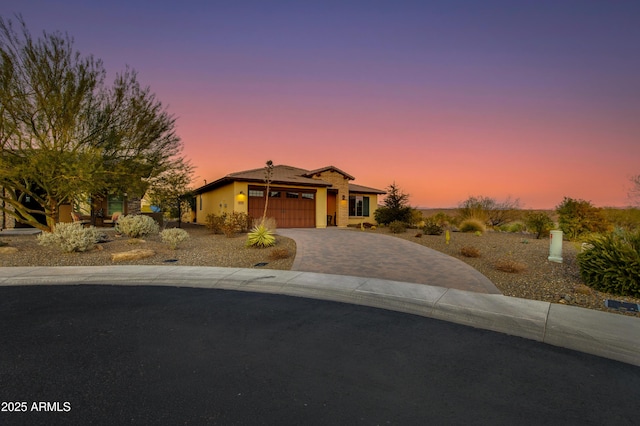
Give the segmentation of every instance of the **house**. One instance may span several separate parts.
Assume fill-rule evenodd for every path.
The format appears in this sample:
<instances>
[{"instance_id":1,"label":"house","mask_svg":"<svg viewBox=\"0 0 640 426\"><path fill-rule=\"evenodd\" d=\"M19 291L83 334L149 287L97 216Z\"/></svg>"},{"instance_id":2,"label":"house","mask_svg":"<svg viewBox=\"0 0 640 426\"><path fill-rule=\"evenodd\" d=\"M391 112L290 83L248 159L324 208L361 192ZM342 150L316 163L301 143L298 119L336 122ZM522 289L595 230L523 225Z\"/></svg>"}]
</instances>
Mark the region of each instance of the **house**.
<instances>
[{"instance_id":1,"label":"house","mask_svg":"<svg viewBox=\"0 0 640 426\"><path fill-rule=\"evenodd\" d=\"M85 201L69 203L65 203L59 206L57 213L56 222L72 222L72 211L79 212L85 219L98 226L102 226L104 219L111 219L114 212L120 212L123 214L139 214L141 211L141 201L139 197L130 197L125 194L121 195L111 195L100 197L87 197ZM9 211L14 211L7 201L2 200L0 207L0 229L27 228L32 227L17 221L13 215L1 209L4 208ZM27 196L22 202L31 209L45 211L39 203ZM40 215L36 214L35 217L41 224L46 224L46 219L44 214ZM8 196L4 188L0 188L0 197Z\"/></svg>"},{"instance_id":2,"label":"house","mask_svg":"<svg viewBox=\"0 0 640 426\"><path fill-rule=\"evenodd\" d=\"M377 197L385 191L351 183L354 177L333 166L329 166L314 170L309 170L283 165L275 165L273 169L272 179L268 194L266 194L265 169L262 168L232 173L195 190L195 221L200 224L205 224L207 215L212 214L218 215L229 212L238 212L247 213L254 218L261 218L264 211L266 196L269 195L267 217L275 218L278 228L324 228L328 226L346 227L351 224L359 224L363 222L375 223L374 214L378 204Z\"/></svg>"}]
</instances>

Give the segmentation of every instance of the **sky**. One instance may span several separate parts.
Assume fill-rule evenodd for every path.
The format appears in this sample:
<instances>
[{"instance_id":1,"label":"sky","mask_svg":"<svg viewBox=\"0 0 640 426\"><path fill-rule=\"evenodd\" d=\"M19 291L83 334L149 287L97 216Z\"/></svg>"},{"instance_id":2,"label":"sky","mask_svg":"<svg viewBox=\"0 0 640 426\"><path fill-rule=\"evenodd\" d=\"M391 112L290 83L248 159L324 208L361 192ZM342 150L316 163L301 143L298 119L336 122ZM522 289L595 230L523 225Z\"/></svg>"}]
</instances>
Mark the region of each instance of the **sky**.
<instances>
[{"instance_id":1,"label":"sky","mask_svg":"<svg viewBox=\"0 0 640 426\"><path fill-rule=\"evenodd\" d=\"M454 207L470 196L519 199L523 208L553 208L566 197L588 200L598 206L627 206L630 177L640 172L640 3L635 0L580 0L306 1L223 1L111 0L107 2L72 0L0 0L0 16L6 19L21 14L33 35L56 31L69 33L80 53L102 59L111 79L129 65L177 120L176 130L184 145L184 153L196 168L195 188L233 172L263 167L267 160L310 170L332 165L355 177L357 184L383 189L394 183L410 196L411 206L427 208Z\"/></svg>"}]
</instances>

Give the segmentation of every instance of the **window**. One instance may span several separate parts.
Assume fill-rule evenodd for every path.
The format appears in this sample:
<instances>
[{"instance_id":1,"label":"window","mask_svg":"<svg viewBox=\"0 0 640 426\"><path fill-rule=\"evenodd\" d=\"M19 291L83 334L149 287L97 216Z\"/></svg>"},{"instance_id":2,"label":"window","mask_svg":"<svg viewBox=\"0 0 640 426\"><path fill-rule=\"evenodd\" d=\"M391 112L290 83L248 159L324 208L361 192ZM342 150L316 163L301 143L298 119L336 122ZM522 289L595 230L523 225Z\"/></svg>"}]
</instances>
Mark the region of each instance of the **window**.
<instances>
[{"instance_id":1,"label":"window","mask_svg":"<svg viewBox=\"0 0 640 426\"><path fill-rule=\"evenodd\" d=\"M110 195L107 199L107 215L110 216L115 212L119 212L123 213L125 211L123 210L124 204L124 200L122 196L114 196Z\"/></svg>"},{"instance_id":2,"label":"window","mask_svg":"<svg viewBox=\"0 0 640 426\"><path fill-rule=\"evenodd\" d=\"M262 190L249 190L249 196L252 197L264 197L264 191Z\"/></svg>"},{"instance_id":3,"label":"window","mask_svg":"<svg viewBox=\"0 0 640 426\"><path fill-rule=\"evenodd\" d=\"M269 196L271 198L280 198L281 196L281 192L279 191L270 191Z\"/></svg>"},{"instance_id":4,"label":"window","mask_svg":"<svg viewBox=\"0 0 640 426\"><path fill-rule=\"evenodd\" d=\"M314 193L302 193L301 195L303 199L308 199L313 200L315 195Z\"/></svg>"},{"instance_id":5,"label":"window","mask_svg":"<svg viewBox=\"0 0 640 426\"><path fill-rule=\"evenodd\" d=\"M296 199L299 198L299 193L297 192L286 192L286 198L292 198Z\"/></svg>"},{"instance_id":6,"label":"window","mask_svg":"<svg viewBox=\"0 0 640 426\"><path fill-rule=\"evenodd\" d=\"M349 216L354 217L368 217L370 213L369 212L369 197L364 196L360 195L349 195Z\"/></svg>"}]
</instances>

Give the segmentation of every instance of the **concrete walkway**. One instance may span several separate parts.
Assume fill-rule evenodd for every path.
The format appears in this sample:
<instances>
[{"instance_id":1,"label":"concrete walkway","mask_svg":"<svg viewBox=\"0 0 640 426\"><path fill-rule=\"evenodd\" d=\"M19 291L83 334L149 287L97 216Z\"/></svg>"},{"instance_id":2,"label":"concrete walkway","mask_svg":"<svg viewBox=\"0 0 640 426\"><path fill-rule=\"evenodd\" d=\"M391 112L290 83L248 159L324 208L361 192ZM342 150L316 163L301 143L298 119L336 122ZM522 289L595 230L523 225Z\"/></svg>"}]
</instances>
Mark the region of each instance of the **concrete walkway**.
<instances>
[{"instance_id":1,"label":"concrete walkway","mask_svg":"<svg viewBox=\"0 0 640 426\"><path fill-rule=\"evenodd\" d=\"M376 278L435 286L489 294L501 294L497 287L488 279L474 268L459 260L418 244L390 236L331 227L324 229L278 229L277 234L293 239L296 243L296 255L292 270L300 271Z\"/></svg>"},{"instance_id":2,"label":"concrete walkway","mask_svg":"<svg viewBox=\"0 0 640 426\"><path fill-rule=\"evenodd\" d=\"M521 299L495 294L483 294L427 285L360 277L262 269L173 266L123 266L97 267L0 267L0 286L29 285L145 285L220 289L288 295L356 304L403 312L509 334L640 366L640 323L638 318L539 301Z\"/></svg>"}]
</instances>

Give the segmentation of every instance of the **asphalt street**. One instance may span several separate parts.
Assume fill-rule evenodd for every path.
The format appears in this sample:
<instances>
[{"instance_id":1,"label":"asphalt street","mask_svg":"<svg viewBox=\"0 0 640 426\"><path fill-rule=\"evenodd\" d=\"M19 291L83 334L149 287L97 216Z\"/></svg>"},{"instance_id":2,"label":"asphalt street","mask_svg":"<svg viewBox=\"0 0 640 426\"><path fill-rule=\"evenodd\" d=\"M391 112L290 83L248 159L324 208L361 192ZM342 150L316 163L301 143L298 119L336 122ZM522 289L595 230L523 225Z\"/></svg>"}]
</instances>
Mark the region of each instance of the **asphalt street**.
<instances>
[{"instance_id":1,"label":"asphalt street","mask_svg":"<svg viewBox=\"0 0 640 426\"><path fill-rule=\"evenodd\" d=\"M317 425L528 424L637 424L640 413L640 368L634 366L528 340L413 315L339 303L284 296L220 290L139 286L103 286L46 286L0 287L0 424L50 425L123 424Z\"/></svg>"}]
</instances>

